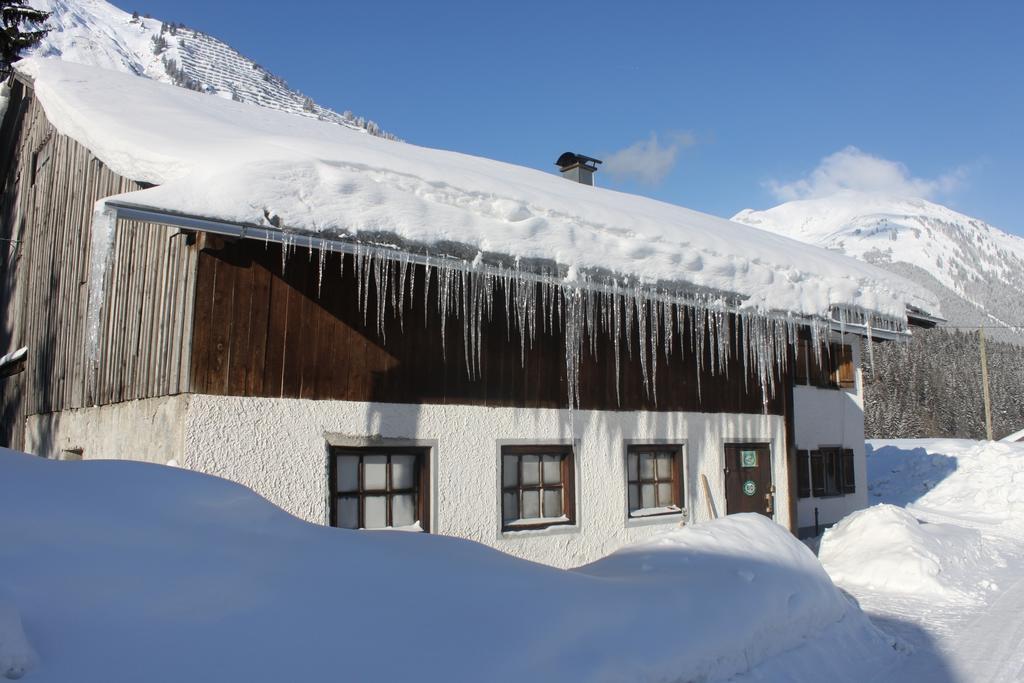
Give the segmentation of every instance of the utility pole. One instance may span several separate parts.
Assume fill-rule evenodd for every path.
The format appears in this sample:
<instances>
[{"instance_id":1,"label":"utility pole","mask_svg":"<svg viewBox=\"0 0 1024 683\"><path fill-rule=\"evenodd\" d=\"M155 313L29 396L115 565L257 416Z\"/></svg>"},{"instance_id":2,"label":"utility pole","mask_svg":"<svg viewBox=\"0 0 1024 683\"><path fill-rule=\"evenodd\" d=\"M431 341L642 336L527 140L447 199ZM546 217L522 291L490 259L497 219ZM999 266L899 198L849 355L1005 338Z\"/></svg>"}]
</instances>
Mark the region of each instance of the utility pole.
<instances>
[{"instance_id":1,"label":"utility pole","mask_svg":"<svg viewBox=\"0 0 1024 683\"><path fill-rule=\"evenodd\" d=\"M985 415L986 437L989 441L993 440L991 406L987 362L987 358L983 328L979 328L979 340L983 389L983 394Z\"/></svg>"}]
</instances>

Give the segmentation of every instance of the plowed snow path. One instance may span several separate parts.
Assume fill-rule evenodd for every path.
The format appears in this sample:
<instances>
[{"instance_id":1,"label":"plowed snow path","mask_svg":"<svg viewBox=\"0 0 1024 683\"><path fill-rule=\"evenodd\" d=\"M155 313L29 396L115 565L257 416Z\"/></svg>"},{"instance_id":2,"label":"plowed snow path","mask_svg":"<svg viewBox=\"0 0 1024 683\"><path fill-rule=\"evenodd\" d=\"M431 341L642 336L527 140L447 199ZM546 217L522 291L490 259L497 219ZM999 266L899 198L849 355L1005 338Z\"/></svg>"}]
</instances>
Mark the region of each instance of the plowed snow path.
<instances>
[{"instance_id":1,"label":"plowed snow path","mask_svg":"<svg viewBox=\"0 0 1024 683\"><path fill-rule=\"evenodd\" d=\"M1024 680L1024 576L1020 576L1010 588L1000 595L968 624L965 630L950 643L952 647L951 658L963 680L993 683L1018 683Z\"/></svg>"},{"instance_id":2,"label":"plowed snow path","mask_svg":"<svg viewBox=\"0 0 1024 683\"><path fill-rule=\"evenodd\" d=\"M1000 549L1007 561L1007 567L993 569L992 579L1001 587L983 603L929 601L918 598L851 589L862 607L879 627L897 638L911 650L898 668L889 672L883 680L904 683L1024 683L1024 544L1004 539Z\"/></svg>"}]
</instances>

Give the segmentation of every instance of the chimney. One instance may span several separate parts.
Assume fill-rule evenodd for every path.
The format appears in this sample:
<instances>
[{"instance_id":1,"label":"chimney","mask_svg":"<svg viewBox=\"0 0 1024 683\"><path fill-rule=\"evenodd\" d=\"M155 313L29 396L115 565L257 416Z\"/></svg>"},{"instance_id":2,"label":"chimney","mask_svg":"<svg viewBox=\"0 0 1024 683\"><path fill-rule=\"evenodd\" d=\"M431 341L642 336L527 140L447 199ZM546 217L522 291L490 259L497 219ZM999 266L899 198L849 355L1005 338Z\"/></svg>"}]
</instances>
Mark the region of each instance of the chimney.
<instances>
[{"instance_id":1,"label":"chimney","mask_svg":"<svg viewBox=\"0 0 1024 683\"><path fill-rule=\"evenodd\" d=\"M570 152L565 152L557 159L556 164L560 169L562 176L570 180L586 185L593 185L593 175L597 170L597 166L603 161Z\"/></svg>"}]
</instances>

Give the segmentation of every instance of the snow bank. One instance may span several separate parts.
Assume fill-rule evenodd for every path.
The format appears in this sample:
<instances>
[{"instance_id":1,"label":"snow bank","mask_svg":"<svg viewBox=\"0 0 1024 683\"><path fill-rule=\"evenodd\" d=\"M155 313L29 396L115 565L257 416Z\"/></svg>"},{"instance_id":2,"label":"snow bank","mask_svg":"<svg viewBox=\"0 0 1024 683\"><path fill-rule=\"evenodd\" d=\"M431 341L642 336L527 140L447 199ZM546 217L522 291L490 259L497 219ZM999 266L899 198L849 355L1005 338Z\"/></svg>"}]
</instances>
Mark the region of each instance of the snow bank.
<instances>
[{"instance_id":1,"label":"snow bank","mask_svg":"<svg viewBox=\"0 0 1024 683\"><path fill-rule=\"evenodd\" d=\"M979 598L990 585L977 585L977 577L986 575L985 568L1002 562L998 554L984 545L980 531L950 524L924 524L904 509L886 503L853 513L825 532L819 550L819 558L834 581L846 587L853 586L879 591L942 599Z\"/></svg>"},{"instance_id":2,"label":"snow bank","mask_svg":"<svg viewBox=\"0 0 1024 683\"><path fill-rule=\"evenodd\" d=\"M1024 527L1024 443L995 442L949 439L909 439L911 440L869 441L866 448L870 494L875 500L903 505L919 516L923 514L942 515L967 523Z\"/></svg>"},{"instance_id":3,"label":"snow bank","mask_svg":"<svg viewBox=\"0 0 1024 683\"><path fill-rule=\"evenodd\" d=\"M42 661L32 672L32 681L224 681L343 680L562 681L717 681L735 675L763 681L762 672L806 671L806 682L834 670L838 680L865 680L894 654L889 642L837 591L811 553L777 525L758 515L741 515L669 534L574 571L562 571L516 559L471 542L438 536L337 530L300 522L237 484L187 471L134 462L56 462L0 450L0 564L3 580L30 621Z\"/></svg>"},{"instance_id":4,"label":"snow bank","mask_svg":"<svg viewBox=\"0 0 1024 683\"><path fill-rule=\"evenodd\" d=\"M34 80L36 95L56 129L85 145L118 174L158 185L117 199L147 208L242 223L349 236L385 244L417 245L472 260L479 254L556 263L571 273L611 273L651 287L671 284L738 295L747 308L828 318L834 306L863 309L903 322L907 302L935 310L935 302L911 301L912 286L867 264L747 226L650 199L569 182L556 175L476 157L381 140L334 125L195 93L138 77L53 60L33 59L19 62L18 71Z\"/></svg>"},{"instance_id":5,"label":"snow bank","mask_svg":"<svg viewBox=\"0 0 1024 683\"><path fill-rule=\"evenodd\" d=\"M20 615L13 602L4 589L0 586L0 676L9 679L18 679L31 669L36 660L36 656L25 635Z\"/></svg>"}]
</instances>

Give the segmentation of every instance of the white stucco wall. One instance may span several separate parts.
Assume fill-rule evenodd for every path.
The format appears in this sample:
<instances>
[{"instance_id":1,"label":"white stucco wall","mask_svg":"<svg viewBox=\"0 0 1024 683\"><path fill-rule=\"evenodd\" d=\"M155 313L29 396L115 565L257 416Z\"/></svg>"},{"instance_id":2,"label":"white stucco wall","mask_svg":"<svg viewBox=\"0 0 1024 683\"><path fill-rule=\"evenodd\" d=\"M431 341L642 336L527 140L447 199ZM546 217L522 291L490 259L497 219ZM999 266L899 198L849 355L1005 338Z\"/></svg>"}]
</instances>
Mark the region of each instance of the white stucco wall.
<instances>
[{"instance_id":1,"label":"white stucco wall","mask_svg":"<svg viewBox=\"0 0 1024 683\"><path fill-rule=\"evenodd\" d=\"M535 410L444 405L410 405L193 395L188 406L181 465L234 480L252 488L294 515L316 523L328 523L328 441L372 437L415 440L432 445L432 532L472 539L515 555L557 566L576 566L596 559L628 542L680 523L680 517L627 521L625 459L626 441L684 443L688 474L686 483L687 513L693 520L706 518L706 505L700 491L699 474L706 474L718 512L725 514L723 444L730 441L763 441L771 444L778 502L788 497L783 420L780 416L594 411ZM577 524L536 531L501 532L498 461L501 443L563 443L571 441L576 445ZM787 505L776 504L777 522L789 525Z\"/></svg>"},{"instance_id":2,"label":"white stucco wall","mask_svg":"<svg viewBox=\"0 0 1024 683\"><path fill-rule=\"evenodd\" d=\"M794 422L796 449L812 450L822 447L840 447L853 449L854 453L856 492L842 496L823 498L806 498L798 500L797 508L798 526L802 528L812 527L815 522L815 509L817 509L819 523L824 526L832 524L851 512L867 506L867 479L864 443L863 395L862 374L860 370L860 345L853 339L853 364L857 368L855 390L820 389L816 387L799 385L794 388Z\"/></svg>"},{"instance_id":3,"label":"white stucco wall","mask_svg":"<svg viewBox=\"0 0 1024 683\"><path fill-rule=\"evenodd\" d=\"M81 451L83 459L133 459L164 464L172 460L181 461L187 410L190 396L180 395L124 402L106 406L71 410L50 414L29 416L26 421L25 448L27 452L50 458L65 458L71 455L70 451Z\"/></svg>"}]
</instances>

